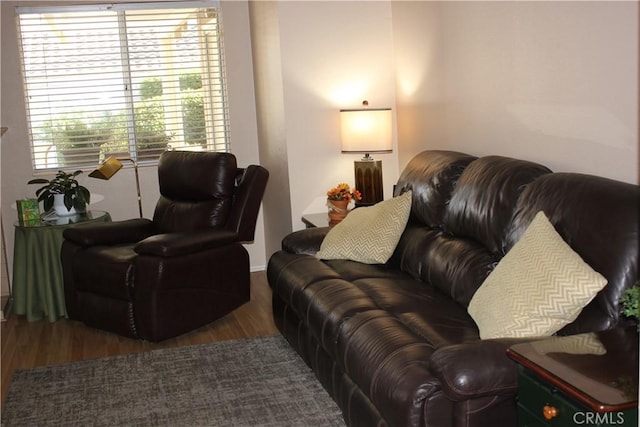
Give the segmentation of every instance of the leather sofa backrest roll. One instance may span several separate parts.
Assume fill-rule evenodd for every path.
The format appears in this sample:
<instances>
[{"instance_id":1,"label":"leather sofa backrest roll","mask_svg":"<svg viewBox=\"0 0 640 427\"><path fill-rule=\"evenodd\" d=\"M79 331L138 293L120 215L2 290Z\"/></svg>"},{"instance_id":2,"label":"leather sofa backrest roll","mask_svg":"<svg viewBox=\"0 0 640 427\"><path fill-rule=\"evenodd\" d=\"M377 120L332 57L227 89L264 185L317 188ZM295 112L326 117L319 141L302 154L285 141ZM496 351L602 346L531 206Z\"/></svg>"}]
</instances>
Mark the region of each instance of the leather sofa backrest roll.
<instances>
[{"instance_id":1,"label":"leather sofa backrest roll","mask_svg":"<svg viewBox=\"0 0 640 427\"><path fill-rule=\"evenodd\" d=\"M554 173L541 177L529 185L521 194L508 235L506 251L516 243L537 212L544 211L558 232L578 255L595 270L607 278L608 284L583 310L576 320L559 331L560 335L571 334L608 329L614 327L620 319L619 300L624 291L635 283L638 277L638 259L640 187L634 185L595 176L575 173Z\"/></svg>"},{"instance_id":2,"label":"leather sofa backrest roll","mask_svg":"<svg viewBox=\"0 0 640 427\"><path fill-rule=\"evenodd\" d=\"M425 225L434 228L441 228L445 210L457 181L467 165L476 159L476 157L459 152L434 150L432 151L425 151L415 156L404 169L395 187L394 196L400 195L409 190L413 192L412 196L411 223Z\"/></svg>"},{"instance_id":3,"label":"leather sofa backrest roll","mask_svg":"<svg viewBox=\"0 0 640 427\"><path fill-rule=\"evenodd\" d=\"M197 230L202 228L223 227L227 222L233 202L237 172L236 157L232 153L207 152L167 151L162 154L158 166L158 173L160 196L154 212L153 221L159 233L166 233Z\"/></svg>"},{"instance_id":4,"label":"leather sofa backrest roll","mask_svg":"<svg viewBox=\"0 0 640 427\"><path fill-rule=\"evenodd\" d=\"M503 256L506 236L519 196L526 186L542 175L552 172L542 165L527 161L498 156L488 156L477 159L467 166L457 183L444 217L444 231L451 236L469 238L479 243L500 259Z\"/></svg>"},{"instance_id":5,"label":"leather sofa backrest roll","mask_svg":"<svg viewBox=\"0 0 640 427\"><path fill-rule=\"evenodd\" d=\"M397 195L410 188L414 195L411 219L397 247L392 260L396 266L426 284L434 286L463 306L467 307L473 295L504 254L505 243L510 223L520 194L527 185L539 177L551 172L547 167L531 162L497 156L477 158L461 153L442 151L428 151L420 154L413 159L402 174L396 189Z\"/></svg>"}]
</instances>

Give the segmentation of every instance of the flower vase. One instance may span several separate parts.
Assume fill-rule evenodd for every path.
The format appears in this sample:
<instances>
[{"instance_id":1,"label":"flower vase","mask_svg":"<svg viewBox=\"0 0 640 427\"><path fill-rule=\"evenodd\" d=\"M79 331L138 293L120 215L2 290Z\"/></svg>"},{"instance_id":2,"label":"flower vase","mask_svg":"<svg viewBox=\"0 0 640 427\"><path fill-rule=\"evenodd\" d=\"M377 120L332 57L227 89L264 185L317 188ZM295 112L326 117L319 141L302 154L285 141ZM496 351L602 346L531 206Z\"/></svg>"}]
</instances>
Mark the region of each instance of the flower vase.
<instances>
[{"instance_id":1,"label":"flower vase","mask_svg":"<svg viewBox=\"0 0 640 427\"><path fill-rule=\"evenodd\" d=\"M54 194L54 209L57 216L69 216L76 215L76 210L72 205L71 209L67 209L64 203L64 194Z\"/></svg>"},{"instance_id":2,"label":"flower vase","mask_svg":"<svg viewBox=\"0 0 640 427\"><path fill-rule=\"evenodd\" d=\"M329 209L328 214L330 221L335 224L345 218L348 213L348 208L349 200L327 200L327 205Z\"/></svg>"}]
</instances>

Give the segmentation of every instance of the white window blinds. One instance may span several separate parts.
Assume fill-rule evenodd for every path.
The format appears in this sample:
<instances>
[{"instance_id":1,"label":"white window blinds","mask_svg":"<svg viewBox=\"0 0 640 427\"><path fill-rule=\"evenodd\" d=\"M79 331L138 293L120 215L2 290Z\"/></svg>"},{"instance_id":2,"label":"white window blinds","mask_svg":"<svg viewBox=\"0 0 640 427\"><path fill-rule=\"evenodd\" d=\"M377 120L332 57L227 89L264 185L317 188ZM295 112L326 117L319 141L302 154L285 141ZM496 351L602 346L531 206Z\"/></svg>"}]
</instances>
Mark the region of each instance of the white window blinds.
<instances>
[{"instance_id":1,"label":"white window blinds","mask_svg":"<svg viewBox=\"0 0 640 427\"><path fill-rule=\"evenodd\" d=\"M35 170L91 168L108 155L128 157L141 162L157 160L161 152L167 149L228 151L228 130L223 49L217 3L206 2L181 2L35 8L17 8L33 164Z\"/></svg>"}]
</instances>

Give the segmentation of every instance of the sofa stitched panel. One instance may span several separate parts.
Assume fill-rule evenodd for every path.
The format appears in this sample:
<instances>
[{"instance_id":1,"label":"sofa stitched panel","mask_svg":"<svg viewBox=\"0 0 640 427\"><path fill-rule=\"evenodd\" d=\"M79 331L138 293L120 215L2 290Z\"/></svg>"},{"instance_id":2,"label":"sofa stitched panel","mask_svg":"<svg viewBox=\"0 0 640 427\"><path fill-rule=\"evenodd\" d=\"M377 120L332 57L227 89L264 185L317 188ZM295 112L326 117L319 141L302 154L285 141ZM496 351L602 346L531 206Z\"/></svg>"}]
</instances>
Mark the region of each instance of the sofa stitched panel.
<instances>
[{"instance_id":1,"label":"sofa stitched panel","mask_svg":"<svg viewBox=\"0 0 640 427\"><path fill-rule=\"evenodd\" d=\"M444 219L444 231L455 236L472 238L484 246L494 254L503 255L506 236L513 211L516 205L520 194L526 186L540 176L551 172L547 167L531 162L498 156L487 156L476 160L468 165L458 180L447 207Z\"/></svg>"},{"instance_id":2,"label":"sofa stitched panel","mask_svg":"<svg viewBox=\"0 0 640 427\"><path fill-rule=\"evenodd\" d=\"M414 221L433 227L442 227L444 214L458 179L468 164L474 161L476 157L461 153L450 151L435 150L423 152L415 156L403 171L394 190L394 195L399 195L409 190L413 190L413 197L411 215Z\"/></svg>"},{"instance_id":3,"label":"sofa stitched panel","mask_svg":"<svg viewBox=\"0 0 640 427\"><path fill-rule=\"evenodd\" d=\"M407 272L413 277L424 284L431 284L466 308L474 293L497 264L499 258L475 241L467 238L456 238L428 228L413 225L408 227L396 251L402 259L400 269Z\"/></svg>"}]
</instances>

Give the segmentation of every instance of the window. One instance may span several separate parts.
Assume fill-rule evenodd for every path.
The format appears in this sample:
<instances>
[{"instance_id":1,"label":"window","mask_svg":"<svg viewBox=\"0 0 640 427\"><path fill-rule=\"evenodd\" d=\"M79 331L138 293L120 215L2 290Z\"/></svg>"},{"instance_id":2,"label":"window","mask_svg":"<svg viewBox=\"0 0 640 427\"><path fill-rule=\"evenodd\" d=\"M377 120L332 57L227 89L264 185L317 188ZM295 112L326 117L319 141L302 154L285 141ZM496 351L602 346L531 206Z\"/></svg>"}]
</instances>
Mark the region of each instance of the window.
<instances>
[{"instance_id":1,"label":"window","mask_svg":"<svg viewBox=\"0 0 640 427\"><path fill-rule=\"evenodd\" d=\"M166 148L177 149L219 151L228 151L228 124L223 51L218 8L211 2L121 4L92 6L17 7L32 158L34 170L61 169L76 169L94 166L108 155L127 157L140 162L153 162Z\"/></svg>"}]
</instances>

